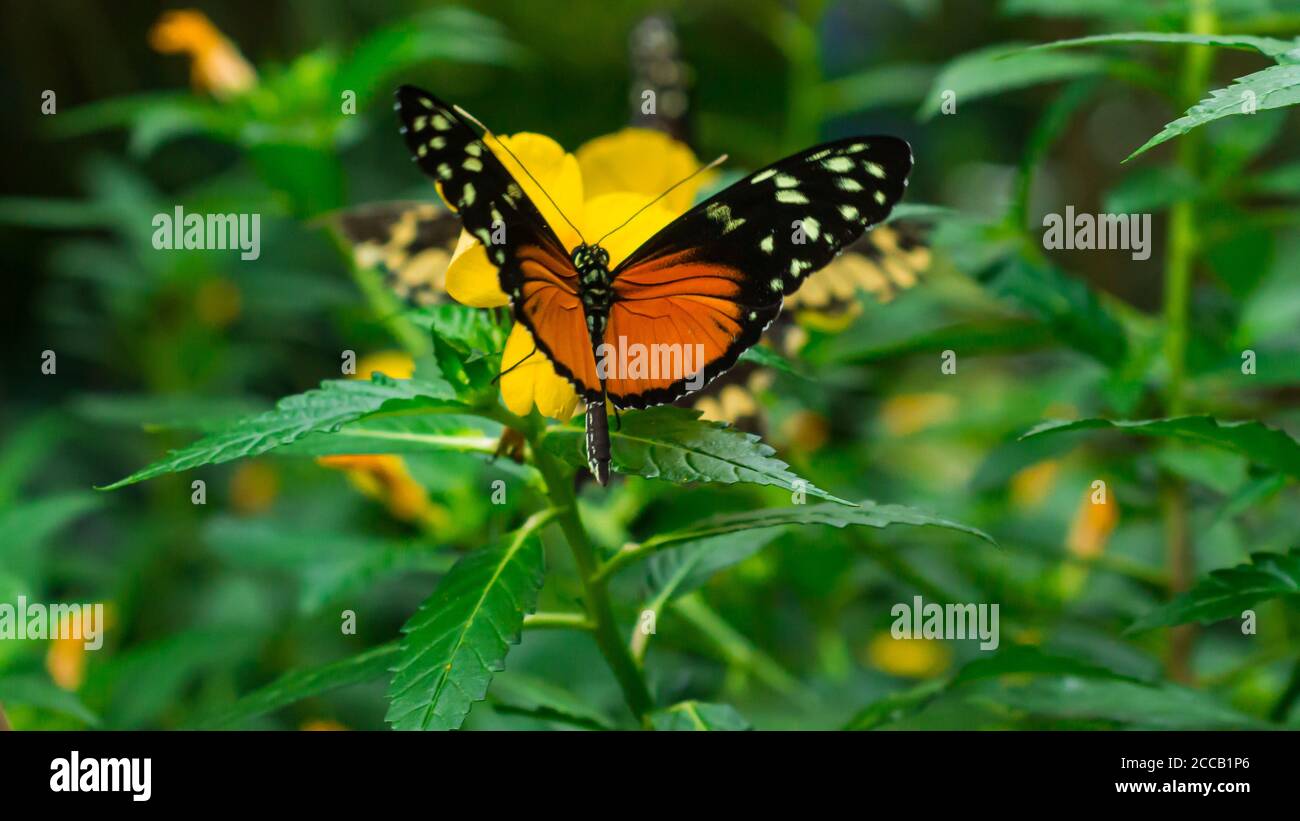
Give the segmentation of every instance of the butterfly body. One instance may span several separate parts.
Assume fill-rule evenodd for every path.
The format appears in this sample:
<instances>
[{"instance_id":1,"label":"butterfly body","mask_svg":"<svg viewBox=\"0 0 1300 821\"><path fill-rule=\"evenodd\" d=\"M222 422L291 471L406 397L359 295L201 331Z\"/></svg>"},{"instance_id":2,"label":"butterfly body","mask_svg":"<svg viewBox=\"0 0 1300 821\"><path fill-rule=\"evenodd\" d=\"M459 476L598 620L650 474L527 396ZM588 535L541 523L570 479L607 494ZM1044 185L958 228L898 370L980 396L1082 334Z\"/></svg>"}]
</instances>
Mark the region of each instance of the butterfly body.
<instances>
[{"instance_id":1,"label":"butterfly body","mask_svg":"<svg viewBox=\"0 0 1300 821\"><path fill-rule=\"evenodd\" d=\"M598 245L589 246L584 243L576 247L572 253L571 260L577 273L581 288L580 295L593 350L602 343L612 301L611 278L608 252Z\"/></svg>"},{"instance_id":2,"label":"butterfly body","mask_svg":"<svg viewBox=\"0 0 1300 821\"><path fill-rule=\"evenodd\" d=\"M608 479L610 451L606 402L625 409L668 403L700 388L731 367L780 312L784 298L887 215L904 191L913 160L907 142L891 136L852 137L810 148L753 173L681 215L620 260L612 260L606 247L582 240L569 249L486 140L471 129L459 111L418 88L399 87L396 106L410 153L497 267L500 289L509 296L515 320L529 331L537 347L587 404L587 450L592 472L602 484ZM650 352L625 369L622 351Z\"/></svg>"}]
</instances>

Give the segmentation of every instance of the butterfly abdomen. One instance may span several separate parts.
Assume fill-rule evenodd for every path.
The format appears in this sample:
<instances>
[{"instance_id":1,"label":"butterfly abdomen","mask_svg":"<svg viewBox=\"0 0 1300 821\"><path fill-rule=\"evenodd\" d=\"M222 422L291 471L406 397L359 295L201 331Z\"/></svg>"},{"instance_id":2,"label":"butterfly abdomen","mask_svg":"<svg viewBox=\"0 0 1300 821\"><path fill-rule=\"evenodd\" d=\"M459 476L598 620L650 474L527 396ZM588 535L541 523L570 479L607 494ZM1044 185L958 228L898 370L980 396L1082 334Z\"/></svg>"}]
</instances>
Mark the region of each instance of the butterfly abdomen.
<instances>
[{"instance_id":1,"label":"butterfly abdomen","mask_svg":"<svg viewBox=\"0 0 1300 821\"><path fill-rule=\"evenodd\" d=\"M585 421L587 452L590 471L600 485L608 485L611 454L607 410L604 400L587 404Z\"/></svg>"}]
</instances>

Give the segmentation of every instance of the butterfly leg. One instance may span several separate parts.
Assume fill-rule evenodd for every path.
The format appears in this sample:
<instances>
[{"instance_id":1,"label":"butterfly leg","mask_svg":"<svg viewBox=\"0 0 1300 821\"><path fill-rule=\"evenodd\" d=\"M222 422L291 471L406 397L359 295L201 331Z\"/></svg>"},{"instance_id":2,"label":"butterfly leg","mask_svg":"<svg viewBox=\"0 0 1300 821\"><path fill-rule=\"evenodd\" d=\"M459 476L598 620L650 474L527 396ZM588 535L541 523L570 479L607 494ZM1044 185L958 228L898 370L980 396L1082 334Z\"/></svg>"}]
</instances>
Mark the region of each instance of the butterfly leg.
<instances>
[{"instance_id":1,"label":"butterfly leg","mask_svg":"<svg viewBox=\"0 0 1300 821\"><path fill-rule=\"evenodd\" d=\"M603 397L598 402L588 402L586 408L586 439L589 468L598 483L603 486L608 484L609 478L611 451L606 403Z\"/></svg>"}]
</instances>

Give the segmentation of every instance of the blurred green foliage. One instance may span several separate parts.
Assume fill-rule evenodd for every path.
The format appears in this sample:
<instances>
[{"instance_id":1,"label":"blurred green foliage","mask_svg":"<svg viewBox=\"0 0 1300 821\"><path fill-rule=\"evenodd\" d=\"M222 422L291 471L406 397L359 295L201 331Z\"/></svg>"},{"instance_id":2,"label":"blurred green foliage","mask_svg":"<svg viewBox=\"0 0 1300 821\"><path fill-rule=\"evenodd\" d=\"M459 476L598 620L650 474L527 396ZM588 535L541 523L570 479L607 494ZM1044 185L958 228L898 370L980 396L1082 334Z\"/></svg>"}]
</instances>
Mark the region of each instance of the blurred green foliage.
<instances>
[{"instance_id":1,"label":"blurred green foliage","mask_svg":"<svg viewBox=\"0 0 1300 821\"><path fill-rule=\"evenodd\" d=\"M1300 4L1284 0L667 3L692 72L691 115L696 152L751 168L825 138L878 130L908 137L918 160L908 198L937 251L923 283L886 306L867 300L847 331L812 330L797 362L759 351L774 380L761 396L770 446L671 408L626 415L619 459L628 477L607 490L568 481L582 460L580 429L503 414L491 383L502 332L497 316L452 306L406 313L372 271L354 269L321 216L375 200L434 199L395 137L387 90L399 81L426 85L501 130L545 132L569 148L628 121L628 31L659 4L602 3L582 11L499 0L420 11L417 4L328 2L235 8L197 3L257 69L256 85L224 96L186 87L187 59L150 51L146 35L159 10L68 1L11 8L5 101L15 117L0 238L12 253L0 470L0 600L106 602L110 629L98 652L34 641L0 641L0 701L14 726L32 728L395 726L741 728L1046 728L1295 726L1300 685L1296 568L1300 414L1300 175L1293 104L1300 101ZM255 263L221 251L154 251L151 218L180 204L189 212L261 213L263 253ZM999 603L1002 645L890 640L891 607L920 595L928 601ZM1155 214L1155 253L1043 250L1042 216L1077 209ZM405 350L417 364L415 380L338 380L339 352ZM323 468L313 457L395 453L366 477ZM515 426L533 446L526 464L493 457L501 432ZM829 498L874 501L790 506L796 476ZM414 516L372 484L418 488ZM106 495L93 491L145 467L147 482ZM565 501L581 521L535 513ZM57 114L40 113L44 89L57 91ZM43 350L58 354L55 374L40 372ZM194 479L206 482L205 504L191 504ZM653 636L639 630L645 610L657 613Z\"/></svg>"}]
</instances>

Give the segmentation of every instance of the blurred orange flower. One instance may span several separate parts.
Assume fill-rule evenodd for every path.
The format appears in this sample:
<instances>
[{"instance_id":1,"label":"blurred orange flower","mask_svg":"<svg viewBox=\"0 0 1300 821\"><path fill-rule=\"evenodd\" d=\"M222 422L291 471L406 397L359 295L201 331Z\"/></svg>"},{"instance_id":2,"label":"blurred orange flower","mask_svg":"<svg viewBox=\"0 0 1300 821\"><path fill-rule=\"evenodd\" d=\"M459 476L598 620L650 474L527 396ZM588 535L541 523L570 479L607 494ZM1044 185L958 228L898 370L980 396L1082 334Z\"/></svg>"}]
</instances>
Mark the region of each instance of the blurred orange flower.
<instances>
[{"instance_id":1,"label":"blurred orange flower","mask_svg":"<svg viewBox=\"0 0 1300 821\"><path fill-rule=\"evenodd\" d=\"M209 92L219 98L224 99L252 88L257 82L256 71L229 39L222 34L205 14L200 11L188 9L165 12L149 31L149 42L153 49L164 54L187 53L191 56L191 82L196 90Z\"/></svg>"}]
</instances>

